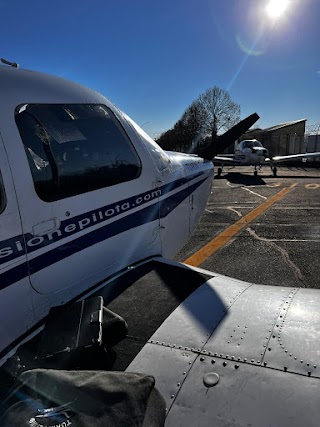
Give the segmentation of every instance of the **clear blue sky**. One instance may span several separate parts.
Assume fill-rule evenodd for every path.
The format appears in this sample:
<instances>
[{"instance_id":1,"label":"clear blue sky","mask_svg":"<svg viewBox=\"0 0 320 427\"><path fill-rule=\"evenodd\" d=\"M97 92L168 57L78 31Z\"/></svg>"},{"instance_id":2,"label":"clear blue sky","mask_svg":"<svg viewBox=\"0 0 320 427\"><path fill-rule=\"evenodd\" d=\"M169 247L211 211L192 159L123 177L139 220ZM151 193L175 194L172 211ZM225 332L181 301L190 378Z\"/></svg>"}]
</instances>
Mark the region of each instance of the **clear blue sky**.
<instances>
[{"instance_id":1,"label":"clear blue sky","mask_svg":"<svg viewBox=\"0 0 320 427\"><path fill-rule=\"evenodd\" d=\"M0 56L19 63L21 68L43 71L82 83L104 94L128 114L149 133L162 132L173 126L185 109L197 96L208 88L216 85L229 91L233 100L241 105L241 118L255 111L262 117L256 124L260 127L268 127L282 122L307 118L307 124L320 123L320 0L289 0L289 6L281 18L273 20L268 17L264 9L270 0L59 0L51 1L29 0L0 0L0 37L1 43Z\"/></svg>"}]
</instances>

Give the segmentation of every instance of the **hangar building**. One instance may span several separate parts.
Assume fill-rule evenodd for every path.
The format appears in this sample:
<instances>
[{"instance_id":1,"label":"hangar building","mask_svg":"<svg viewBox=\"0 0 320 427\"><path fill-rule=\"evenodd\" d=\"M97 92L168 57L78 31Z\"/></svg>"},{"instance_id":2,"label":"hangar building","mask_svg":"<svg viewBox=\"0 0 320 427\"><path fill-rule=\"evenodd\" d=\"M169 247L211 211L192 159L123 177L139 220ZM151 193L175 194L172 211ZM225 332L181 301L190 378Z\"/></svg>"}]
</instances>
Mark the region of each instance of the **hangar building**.
<instances>
[{"instance_id":1,"label":"hangar building","mask_svg":"<svg viewBox=\"0 0 320 427\"><path fill-rule=\"evenodd\" d=\"M306 151L304 142L306 119L298 120L280 124L275 126L264 129L260 129L258 128L250 130L243 134L239 141L246 139L256 139L260 141L264 147L268 149L270 156L285 155L303 153Z\"/></svg>"}]
</instances>

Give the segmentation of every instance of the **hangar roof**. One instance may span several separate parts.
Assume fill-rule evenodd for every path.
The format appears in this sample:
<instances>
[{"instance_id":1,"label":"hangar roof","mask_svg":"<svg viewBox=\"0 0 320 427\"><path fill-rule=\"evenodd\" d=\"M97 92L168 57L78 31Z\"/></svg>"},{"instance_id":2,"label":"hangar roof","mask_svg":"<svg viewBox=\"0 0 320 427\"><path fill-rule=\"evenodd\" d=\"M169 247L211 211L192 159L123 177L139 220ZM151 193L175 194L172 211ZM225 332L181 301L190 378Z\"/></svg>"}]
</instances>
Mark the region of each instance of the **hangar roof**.
<instances>
[{"instance_id":1,"label":"hangar roof","mask_svg":"<svg viewBox=\"0 0 320 427\"><path fill-rule=\"evenodd\" d=\"M263 131L272 131L280 129L284 127L290 126L293 125L300 123L305 122L308 120L306 119L299 119L294 121L282 123L268 128L263 129Z\"/></svg>"}]
</instances>

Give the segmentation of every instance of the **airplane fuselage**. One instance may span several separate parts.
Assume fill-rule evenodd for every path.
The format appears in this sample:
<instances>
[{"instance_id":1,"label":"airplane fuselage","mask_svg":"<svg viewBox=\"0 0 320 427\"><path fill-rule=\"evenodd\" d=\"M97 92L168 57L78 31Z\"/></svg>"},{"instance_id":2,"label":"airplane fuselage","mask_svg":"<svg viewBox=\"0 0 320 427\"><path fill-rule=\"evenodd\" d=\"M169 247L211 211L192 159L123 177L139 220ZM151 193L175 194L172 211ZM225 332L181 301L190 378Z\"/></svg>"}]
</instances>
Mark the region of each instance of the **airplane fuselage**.
<instances>
[{"instance_id":1,"label":"airplane fuselage","mask_svg":"<svg viewBox=\"0 0 320 427\"><path fill-rule=\"evenodd\" d=\"M0 204L0 295L0 360L4 360L7 354L29 330L46 316L50 308L80 297L83 292L131 265L152 256L159 255L169 257L175 255L188 240L204 210L211 188L213 169L212 163L197 156L165 152L128 117L103 96L77 84L39 73L4 67L0 69L0 169L1 173Z\"/></svg>"},{"instance_id":2,"label":"airplane fuselage","mask_svg":"<svg viewBox=\"0 0 320 427\"><path fill-rule=\"evenodd\" d=\"M268 154L268 152L265 148L261 146L261 147L248 148L246 147L240 146L238 149L237 147L235 151L234 160L235 162L239 162L239 164L246 165L254 165L252 166L262 165L265 163L265 159Z\"/></svg>"}]
</instances>

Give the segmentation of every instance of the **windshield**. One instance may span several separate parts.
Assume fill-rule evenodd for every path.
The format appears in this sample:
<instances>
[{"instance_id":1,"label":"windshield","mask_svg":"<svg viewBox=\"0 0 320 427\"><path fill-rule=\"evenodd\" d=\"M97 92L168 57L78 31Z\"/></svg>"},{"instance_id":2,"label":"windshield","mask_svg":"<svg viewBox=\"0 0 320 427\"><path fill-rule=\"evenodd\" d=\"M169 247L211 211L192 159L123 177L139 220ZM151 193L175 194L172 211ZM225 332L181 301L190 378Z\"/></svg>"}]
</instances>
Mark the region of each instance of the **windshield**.
<instances>
[{"instance_id":1,"label":"windshield","mask_svg":"<svg viewBox=\"0 0 320 427\"><path fill-rule=\"evenodd\" d=\"M258 141L255 140L251 141L243 141L243 148L249 148L258 147L262 147L262 144Z\"/></svg>"}]
</instances>

